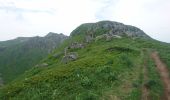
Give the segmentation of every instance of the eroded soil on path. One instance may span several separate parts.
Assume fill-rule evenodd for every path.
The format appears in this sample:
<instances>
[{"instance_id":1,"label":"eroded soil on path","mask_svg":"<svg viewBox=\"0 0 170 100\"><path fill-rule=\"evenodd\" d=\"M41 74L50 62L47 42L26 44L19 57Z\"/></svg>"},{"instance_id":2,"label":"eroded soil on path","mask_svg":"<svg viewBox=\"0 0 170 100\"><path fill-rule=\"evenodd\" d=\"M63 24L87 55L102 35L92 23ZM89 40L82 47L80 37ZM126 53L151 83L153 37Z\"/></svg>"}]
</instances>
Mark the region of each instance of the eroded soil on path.
<instances>
[{"instance_id":1,"label":"eroded soil on path","mask_svg":"<svg viewBox=\"0 0 170 100\"><path fill-rule=\"evenodd\" d=\"M162 81L164 86L164 94L162 100L170 100L170 80L169 71L166 65L161 61L160 57L159 57L157 52L153 52L151 55L152 59L153 59L158 70Z\"/></svg>"}]
</instances>

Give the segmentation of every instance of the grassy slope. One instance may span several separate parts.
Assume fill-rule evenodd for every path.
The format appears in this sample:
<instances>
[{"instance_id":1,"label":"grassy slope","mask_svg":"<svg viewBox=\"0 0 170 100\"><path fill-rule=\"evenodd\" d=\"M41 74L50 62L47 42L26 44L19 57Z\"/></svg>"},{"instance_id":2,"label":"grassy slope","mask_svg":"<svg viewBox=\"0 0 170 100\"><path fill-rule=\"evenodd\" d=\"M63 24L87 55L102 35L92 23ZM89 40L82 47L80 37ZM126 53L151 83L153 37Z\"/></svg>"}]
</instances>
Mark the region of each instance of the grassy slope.
<instances>
[{"instance_id":1,"label":"grassy slope","mask_svg":"<svg viewBox=\"0 0 170 100\"><path fill-rule=\"evenodd\" d=\"M54 49L54 47L58 47L64 39L64 35L60 34L50 33L47 36L43 37L35 37L23 38L19 38L12 40L0 42L0 73L3 80L5 84L9 83L10 82L20 75L24 73L25 71L30 69L44 58L49 54L49 51Z\"/></svg>"},{"instance_id":2,"label":"grassy slope","mask_svg":"<svg viewBox=\"0 0 170 100\"><path fill-rule=\"evenodd\" d=\"M11 46L7 48L4 52L0 52L1 59L0 62L0 73L2 74L3 80L7 83L14 79L15 78L22 73L24 73L24 71L30 69L30 67L34 65L38 62L44 57L47 55L47 51L43 50L41 50L37 48L28 49L24 50L21 44L17 44L12 46Z\"/></svg>"},{"instance_id":3,"label":"grassy slope","mask_svg":"<svg viewBox=\"0 0 170 100\"><path fill-rule=\"evenodd\" d=\"M22 76L8 85L7 85L0 90L0 99L11 99L18 100L23 99L39 100L44 99L48 100L57 99L69 100L74 99L78 100L101 99L112 99L135 100L139 100L141 97L141 88L143 83L143 74L142 70L145 57L148 57L147 64L149 72L149 80L155 84L150 84L150 96L153 98L159 98L162 92L162 86L160 80L153 63L148 56L147 51L143 52L143 48L152 48L148 50L155 49L159 51L166 51L164 52L160 52L162 58L165 58L168 64L167 55L163 54L170 49L168 44L161 43L156 41L152 41L139 39L134 40L125 38L122 39L116 39L109 42L103 41L94 42L90 44L89 43L85 49L70 50L78 53L80 55L78 60L71 62L67 64L62 64L61 61L62 55L57 59L52 57L52 55L43 61L49 63L50 66L46 68L34 68L28 71ZM71 40L67 40L55 53L59 53L64 50L65 45L68 45ZM79 37L73 37L76 39L72 39L78 41Z\"/></svg>"}]
</instances>

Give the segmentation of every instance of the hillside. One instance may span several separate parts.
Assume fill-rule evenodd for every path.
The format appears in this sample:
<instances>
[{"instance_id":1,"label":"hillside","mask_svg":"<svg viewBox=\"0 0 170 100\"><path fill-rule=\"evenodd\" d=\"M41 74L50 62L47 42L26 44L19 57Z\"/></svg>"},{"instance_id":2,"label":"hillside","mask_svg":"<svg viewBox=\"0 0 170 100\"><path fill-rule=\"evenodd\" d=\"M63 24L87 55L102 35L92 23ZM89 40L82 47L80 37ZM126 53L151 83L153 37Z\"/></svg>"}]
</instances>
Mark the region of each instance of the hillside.
<instances>
[{"instance_id":1,"label":"hillside","mask_svg":"<svg viewBox=\"0 0 170 100\"><path fill-rule=\"evenodd\" d=\"M13 40L6 41L0 42L0 71L1 75L0 77L2 77L4 82L7 83L9 82L18 76L23 73L27 70L31 68L36 64L50 53L54 49L58 47L67 37L62 34L49 33L44 37L20 37Z\"/></svg>"},{"instance_id":2,"label":"hillside","mask_svg":"<svg viewBox=\"0 0 170 100\"><path fill-rule=\"evenodd\" d=\"M133 26L126 25L116 22L106 21L102 21L97 23L89 23L81 25L72 32L70 38L64 41L60 47L56 49L46 58L41 61L38 65L47 64L47 66L35 66L31 69L25 72L25 73L9 84L5 86L0 89L0 98L3 100L59 100L142 100L160 100L165 97L164 94L165 87L161 77L154 61L151 57L152 52L157 52L161 59L166 65L170 66L170 44L157 41L151 38L141 30ZM170 67L168 67L168 71Z\"/></svg>"}]
</instances>

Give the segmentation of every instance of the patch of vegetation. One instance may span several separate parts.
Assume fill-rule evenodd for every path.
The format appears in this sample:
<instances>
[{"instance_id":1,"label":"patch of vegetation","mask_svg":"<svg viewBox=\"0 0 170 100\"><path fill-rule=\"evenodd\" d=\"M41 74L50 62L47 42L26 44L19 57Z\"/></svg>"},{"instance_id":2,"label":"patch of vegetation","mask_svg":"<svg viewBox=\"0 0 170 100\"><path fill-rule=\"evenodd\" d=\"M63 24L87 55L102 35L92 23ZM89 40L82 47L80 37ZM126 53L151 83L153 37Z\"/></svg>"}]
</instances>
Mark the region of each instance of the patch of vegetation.
<instances>
[{"instance_id":1,"label":"patch of vegetation","mask_svg":"<svg viewBox=\"0 0 170 100\"><path fill-rule=\"evenodd\" d=\"M149 79L146 83L150 90L150 95L153 100L157 100L161 96L162 92L162 84L159 75L156 70L152 60L149 59L149 54L142 53L144 48L151 50L156 50L160 51L163 50L160 42L156 41L141 39L135 39L133 40L129 38L115 39L108 42L104 41L91 42L91 43L86 45L85 49L80 49L72 50L72 52L77 52L79 56L77 60L64 65L61 61L64 54L64 52L56 58L53 57L54 54L59 54L64 51L64 48L68 46L72 42L77 41L82 42L83 40L82 36L74 36L67 40L57 49L45 59L41 61L41 63L46 62L50 65L44 68L33 68L25 73L17 79L5 86L0 89L0 99L5 99L16 100L21 98L24 100L32 99L33 100L40 100L44 99L49 100L57 100L55 99L64 100L104 100L109 100L114 98L119 100L140 100L142 94L141 89L143 82L143 75L142 70L145 57L148 57L148 63L147 68L149 73L148 74ZM160 57L164 57L163 53ZM166 47L164 45L164 50Z\"/></svg>"},{"instance_id":2,"label":"patch of vegetation","mask_svg":"<svg viewBox=\"0 0 170 100\"><path fill-rule=\"evenodd\" d=\"M0 51L0 74L3 76L1 76L6 84L10 82L26 71L30 69L40 62L43 59L55 48L53 47L57 48L66 37L64 39L64 35L51 33L52 34L50 37L50 35L43 37L22 37L12 40L0 42L0 48L2 47L6 48Z\"/></svg>"},{"instance_id":3,"label":"patch of vegetation","mask_svg":"<svg viewBox=\"0 0 170 100\"><path fill-rule=\"evenodd\" d=\"M110 52L115 52L113 51L122 52L134 52L135 50L130 48L124 47L114 46L116 47L111 47L107 49L106 50Z\"/></svg>"},{"instance_id":4,"label":"patch of vegetation","mask_svg":"<svg viewBox=\"0 0 170 100\"><path fill-rule=\"evenodd\" d=\"M163 92L163 84L160 78L160 76L157 69L156 68L155 64L154 63L150 58L148 62L148 68L147 66L148 71L148 75L149 79L145 84L148 89L150 90L150 94L151 100L160 100L161 96L162 98Z\"/></svg>"},{"instance_id":5,"label":"patch of vegetation","mask_svg":"<svg viewBox=\"0 0 170 100\"><path fill-rule=\"evenodd\" d=\"M47 59L43 61L48 62L52 62L48 68L35 68L27 72L22 76L15 81L10 85L5 86L2 90L4 95L1 95L1 98L11 99L15 99L20 98L24 96L25 99L39 99L43 98L50 99L65 99L69 98L76 99L94 99L107 98L108 95L106 95L107 91L115 90L114 94L121 98L123 94L128 94L123 92L122 91L123 85L126 85L126 82L130 84L132 79L133 73L133 69L138 69L136 59L138 59L139 55L135 50L131 50L129 53L114 51L110 54L110 52L105 52L106 48L115 47L112 43L114 40L111 42L105 42L103 46L103 42L93 43L89 44L85 49L76 50L80 56L78 60L67 64L62 64L60 57L56 59L51 59L52 55ZM120 40L119 42L115 41L118 44L122 45L126 45L126 42L121 42L125 40ZM118 91L122 93L121 95L115 91ZM61 46L62 47L58 49L65 48ZM60 52L57 51L53 53ZM131 90L128 89L127 92ZM89 52L84 52L87 51Z\"/></svg>"}]
</instances>

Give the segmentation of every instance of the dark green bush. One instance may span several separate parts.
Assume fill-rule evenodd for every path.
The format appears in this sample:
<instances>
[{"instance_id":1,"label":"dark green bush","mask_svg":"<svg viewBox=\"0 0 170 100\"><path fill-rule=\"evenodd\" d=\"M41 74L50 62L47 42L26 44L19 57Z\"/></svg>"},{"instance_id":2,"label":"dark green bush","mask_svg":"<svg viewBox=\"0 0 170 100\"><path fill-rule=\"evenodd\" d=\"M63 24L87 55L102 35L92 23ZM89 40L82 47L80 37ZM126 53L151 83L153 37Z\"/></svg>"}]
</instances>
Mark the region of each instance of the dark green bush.
<instances>
[{"instance_id":1,"label":"dark green bush","mask_svg":"<svg viewBox=\"0 0 170 100\"><path fill-rule=\"evenodd\" d=\"M155 80L149 80L144 84L147 88L151 89L149 88L153 88L151 87L157 84Z\"/></svg>"},{"instance_id":2,"label":"dark green bush","mask_svg":"<svg viewBox=\"0 0 170 100\"><path fill-rule=\"evenodd\" d=\"M113 64L113 60L109 60L106 64L107 65L112 65Z\"/></svg>"}]
</instances>

